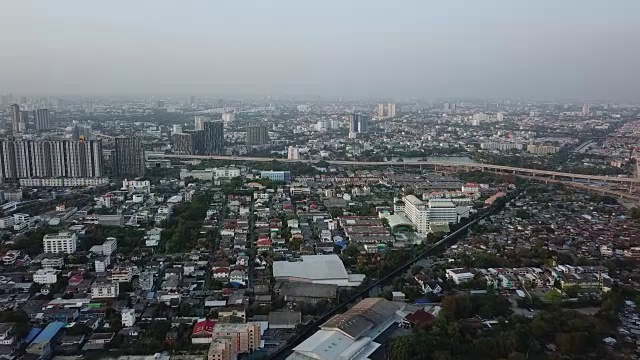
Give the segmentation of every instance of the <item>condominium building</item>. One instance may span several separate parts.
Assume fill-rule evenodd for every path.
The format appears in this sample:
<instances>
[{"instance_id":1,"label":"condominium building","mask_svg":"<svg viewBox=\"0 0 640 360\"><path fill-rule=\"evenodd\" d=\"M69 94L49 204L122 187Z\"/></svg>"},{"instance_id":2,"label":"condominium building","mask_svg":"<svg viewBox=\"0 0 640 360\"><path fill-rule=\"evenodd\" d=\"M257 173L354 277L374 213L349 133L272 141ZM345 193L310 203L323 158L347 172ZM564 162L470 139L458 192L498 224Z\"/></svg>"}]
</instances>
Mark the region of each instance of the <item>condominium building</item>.
<instances>
[{"instance_id":1,"label":"condominium building","mask_svg":"<svg viewBox=\"0 0 640 360\"><path fill-rule=\"evenodd\" d=\"M119 294L119 284L105 281L101 280L96 280L91 286L91 299L108 298L117 298Z\"/></svg>"},{"instance_id":2,"label":"condominium building","mask_svg":"<svg viewBox=\"0 0 640 360\"><path fill-rule=\"evenodd\" d=\"M219 337L212 340L207 355L207 360L230 360L234 358L232 339L228 337Z\"/></svg>"},{"instance_id":3,"label":"condominium building","mask_svg":"<svg viewBox=\"0 0 640 360\"><path fill-rule=\"evenodd\" d=\"M554 154L558 152L559 151L559 147L553 146L541 145L537 145L529 144L531 145L527 145L527 152L539 155L545 155Z\"/></svg>"},{"instance_id":4,"label":"condominium building","mask_svg":"<svg viewBox=\"0 0 640 360\"><path fill-rule=\"evenodd\" d=\"M115 139L115 154L113 170L115 175L124 176L142 176L145 172L145 151L141 139L134 137L120 137Z\"/></svg>"},{"instance_id":5,"label":"condominium building","mask_svg":"<svg viewBox=\"0 0 640 360\"><path fill-rule=\"evenodd\" d=\"M33 276L33 281L38 284L55 284L58 279L58 274L60 270L49 268L44 268L36 271Z\"/></svg>"},{"instance_id":6,"label":"condominium building","mask_svg":"<svg viewBox=\"0 0 640 360\"><path fill-rule=\"evenodd\" d=\"M221 338L230 338L232 346L231 349L234 354L245 353L254 351L258 349L260 345L261 339L260 327L259 323L249 322L248 323L236 324L223 324L217 323L213 330L213 339Z\"/></svg>"},{"instance_id":7,"label":"condominium building","mask_svg":"<svg viewBox=\"0 0 640 360\"><path fill-rule=\"evenodd\" d=\"M194 154L194 137L192 133L186 132L181 132L179 133L175 133L172 135L173 145L173 153L180 155L190 155Z\"/></svg>"},{"instance_id":8,"label":"condominium building","mask_svg":"<svg viewBox=\"0 0 640 360\"><path fill-rule=\"evenodd\" d=\"M246 143L249 145L262 145L267 144L269 140L268 135L267 126L257 125L255 126L251 126L247 128L246 139Z\"/></svg>"},{"instance_id":9,"label":"condominium building","mask_svg":"<svg viewBox=\"0 0 640 360\"><path fill-rule=\"evenodd\" d=\"M63 232L55 234L46 234L43 238L43 253L62 253L71 254L76 251L77 243L77 237L75 233Z\"/></svg>"},{"instance_id":10,"label":"condominium building","mask_svg":"<svg viewBox=\"0 0 640 360\"><path fill-rule=\"evenodd\" d=\"M295 160L299 159L299 152L298 148L294 145L288 147L288 159Z\"/></svg>"},{"instance_id":11,"label":"condominium building","mask_svg":"<svg viewBox=\"0 0 640 360\"><path fill-rule=\"evenodd\" d=\"M489 142L485 143L480 143L480 148L486 150L490 150L507 151L512 149L521 150L523 149L523 144L521 143L496 142L495 142Z\"/></svg>"},{"instance_id":12,"label":"condominium building","mask_svg":"<svg viewBox=\"0 0 640 360\"><path fill-rule=\"evenodd\" d=\"M50 114L48 109L39 109L34 111L34 117L36 129L38 131L46 130L50 129Z\"/></svg>"},{"instance_id":13,"label":"condominium building","mask_svg":"<svg viewBox=\"0 0 640 360\"><path fill-rule=\"evenodd\" d=\"M103 176L102 151L102 144L100 140L82 141L56 140L20 141L10 139L0 141L0 160L2 164L0 169L2 180L8 180L38 178L95 178Z\"/></svg>"}]
</instances>

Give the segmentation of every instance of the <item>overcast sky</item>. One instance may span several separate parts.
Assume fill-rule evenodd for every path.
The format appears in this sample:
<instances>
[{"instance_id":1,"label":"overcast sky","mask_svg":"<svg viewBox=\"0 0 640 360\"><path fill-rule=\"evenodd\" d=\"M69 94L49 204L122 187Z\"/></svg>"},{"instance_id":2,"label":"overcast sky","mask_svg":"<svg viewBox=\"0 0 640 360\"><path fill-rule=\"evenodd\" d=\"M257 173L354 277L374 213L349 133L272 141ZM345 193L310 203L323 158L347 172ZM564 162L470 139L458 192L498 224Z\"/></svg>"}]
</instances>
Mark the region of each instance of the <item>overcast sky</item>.
<instances>
[{"instance_id":1,"label":"overcast sky","mask_svg":"<svg viewBox=\"0 0 640 360\"><path fill-rule=\"evenodd\" d=\"M606 100L640 100L640 1L636 0L309 0L104 0L4 0L0 17L0 91L18 94L130 95L179 94L185 95L296 94L315 94L334 97L439 98L455 97L492 98Z\"/></svg>"}]
</instances>

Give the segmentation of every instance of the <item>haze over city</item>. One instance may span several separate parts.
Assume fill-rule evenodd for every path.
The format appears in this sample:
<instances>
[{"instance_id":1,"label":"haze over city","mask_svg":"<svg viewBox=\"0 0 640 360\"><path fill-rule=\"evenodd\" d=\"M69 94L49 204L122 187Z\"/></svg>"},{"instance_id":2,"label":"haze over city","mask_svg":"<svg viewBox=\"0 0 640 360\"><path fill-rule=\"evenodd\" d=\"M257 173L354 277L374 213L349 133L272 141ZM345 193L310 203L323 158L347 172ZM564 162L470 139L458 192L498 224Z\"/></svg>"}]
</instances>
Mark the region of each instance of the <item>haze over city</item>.
<instances>
[{"instance_id":1,"label":"haze over city","mask_svg":"<svg viewBox=\"0 0 640 360\"><path fill-rule=\"evenodd\" d=\"M0 15L0 328L0 360L639 360L640 356L640 88L640 40L639 1L535 0L384 0L152 0L5 0Z\"/></svg>"},{"instance_id":2,"label":"haze over city","mask_svg":"<svg viewBox=\"0 0 640 360\"><path fill-rule=\"evenodd\" d=\"M183 94L236 96L243 95L315 95L334 98L500 98L554 100L559 99L637 101L640 90L640 75L635 68L640 61L640 24L636 18L640 2L627 0L609 2L592 0L540 1L336 1L165 1L64 1L26 0L7 2L0 16L0 48L0 91L36 95L150 95Z\"/></svg>"}]
</instances>

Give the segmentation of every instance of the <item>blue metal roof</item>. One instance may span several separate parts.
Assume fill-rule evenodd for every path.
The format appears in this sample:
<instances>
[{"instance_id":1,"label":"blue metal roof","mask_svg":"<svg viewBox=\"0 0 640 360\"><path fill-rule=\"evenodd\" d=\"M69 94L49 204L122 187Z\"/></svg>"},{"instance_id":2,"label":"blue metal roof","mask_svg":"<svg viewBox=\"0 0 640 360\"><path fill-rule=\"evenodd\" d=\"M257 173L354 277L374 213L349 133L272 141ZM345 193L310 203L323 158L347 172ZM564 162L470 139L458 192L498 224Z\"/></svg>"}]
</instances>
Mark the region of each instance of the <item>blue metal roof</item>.
<instances>
[{"instance_id":1,"label":"blue metal roof","mask_svg":"<svg viewBox=\"0 0 640 360\"><path fill-rule=\"evenodd\" d=\"M52 322L34 339L32 343L44 343L50 341L67 323L61 322Z\"/></svg>"},{"instance_id":2,"label":"blue metal roof","mask_svg":"<svg viewBox=\"0 0 640 360\"><path fill-rule=\"evenodd\" d=\"M32 328L27 335L23 341L24 343L28 344L32 342L41 331L43 329L39 328Z\"/></svg>"}]
</instances>

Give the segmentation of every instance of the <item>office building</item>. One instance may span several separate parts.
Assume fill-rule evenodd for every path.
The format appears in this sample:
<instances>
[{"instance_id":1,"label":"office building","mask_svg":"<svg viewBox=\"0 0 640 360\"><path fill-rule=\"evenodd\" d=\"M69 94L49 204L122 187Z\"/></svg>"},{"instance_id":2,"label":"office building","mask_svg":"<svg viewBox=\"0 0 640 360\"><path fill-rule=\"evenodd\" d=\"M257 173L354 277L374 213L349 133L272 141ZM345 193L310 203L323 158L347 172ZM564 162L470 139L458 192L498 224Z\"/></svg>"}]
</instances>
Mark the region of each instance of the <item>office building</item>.
<instances>
[{"instance_id":1,"label":"office building","mask_svg":"<svg viewBox=\"0 0 640 360\"><path fill-rule=\"evenodd\" d=\"M260 177L263 178L267 178L273 181L281 181L286 182L290 180L291 176L290 171L262 171Z\"/></svg>"},{"instance_id":2,"label":"office building","mask_svg":"<svg viewBox=\"0 0 640 360\"><path fill-rule=\"evenodd\" d=\"M226 124L230 124L234 122L235 122L235 114L230 112L226 112L222 114L222 121Z\"/></svg>"},{"instance_id":3,"label":"office building","mask_svg":"<svg viewBox=\"0 0 640 360\"><path fill-rule=\"evenodd\" d=\"M258 125L259 126L251 126L247 128L246 143L249 145L262 145L267 144L269 140L268 135L267 127Z\"/></svg>"},{"instance_id":4,"label":"office building","mask_svg":"<svg viewBox=\"0 0 640 360\"><path fill-rule=\"evenodd\" d=\"M194 137L192 133L175 133L172 135L173 143L173 153L180 155L190 155L194 154Z\"/></svg>"},{"instance_id":5,"label":"office building","mask_svg":"<svg viewBox=\"0 0 640 360\"><path fill-rule=\"evenodd\" d=\"M204 122L210 120L210 118L205 116L195 116L194 118L194 122L195 130L204 130Z\"/></svg>"},{"instance_id":6,"label":"office building","mask_svg":"<svg viewBox=\"0 0 640 360\"><path fill-rule=\"evenodd\" d=\"M116 148L113 170L115 175L120 176L142 176L145 172L145 154L143 145L141 139L134 137L122 137L114 139Z\"/></svg>"},{"instance_id":7,"label":"office building","mask_svg":"<svg viewBox=\"0 0 640 360\"><path fill-rule=\"evenodd\" d=\"M582 108L581 116L589 116L590 114L590 108L588 104L584 104Z\"/></svg>"},{"instance_id":8,"label":"office building","mask_svg":"<svg viewBox=\"0 0 640 360\"><path fill-rule=\"evenodd\" d=\"M294 145L288 147L288 159L292 160L296 160L299 159L299 153L298 148Z\"/></svg>"},{"instance_id":9,"label":"office building","mask_svg":"<svg viewBox=\"0 0 640 360\"><path fill-rule=\"evenodd\" d=\"M50 114L48 109L39 109L34 111L34 115L35 127L37 131L49 130L50 128Z\"/></svg>"},{"instance_id":10,"label":"office building","mask_svg":"<svg viewBox=\"0 0 640 360\"><path fill-rule=\"evenodd\" d=\"M496 120L499 122L505 121L504 120L504 113L500 112L497 112L496 116Z\"/></svg>"},{"instance_id":11,"label":"office building","mask_svg":"<svg viewBox=\"0 0 640 360\"><path fill-rule=\"evenodd\" d=\"M172 127L172 134L181 133L182 133L182 125L178 124L174 124Z\"/></svg>"},{"instance_id":12,"label":"office building","mask_svg":"<svg viewBox=\"0 0 640 360\"><path fill-rule=\"evenodd\" d=\"M404 209L404 214L411 222L415 227L417 232L421 234L425 234L430 233L431 223L458 223L458 217L456 205L448 199L430 199L426 204L422 201L413 195L408 195L403 197Z\"/></svg>"},{"instance_id":13,"label":"office building","mask_svg":"<svg viewBox=\"0 0 640 360\"><path fill-rule=\"evenodd\" d=\"M358 114L348 114L349 133L352 138L351 134L366 133L368 130L368 120L366 116Z\"/></svg>"},{"instance_id":14,"label":"office building","mask_svg":"<svg viewBox=\"0 0 640 360\"><path fill-rule=\"evenodd\" d=\"M63 232L55 234L46 234L43 238L43 253L60 253L71 254L76 251L77 243L77 237L75 233Z\"/></svg>"},{"instance_id":15,"label":"office building","mask_svg":"<svg viewBox=\"0 0 640 360\"><path fill-rule=\"evenodd\" d=\"M202 141L203 155L219 155L224 153L224 125L222 121L205 121L203 125Z\"/></svg>"},{"instance_id":16,"label":"office building","mask_svg":"<svg viewBox=\"0 0 640 360\"><path fill-rule=\"evenodd\" d=\"M165 101L163 100L158 100L156 103L157 108L165 108Z\"/></svg>"},{"instance_id":17,"label":"office building","mask_svg":"<svg viewBox=\"0 0 640 360\"><path fill-rule=\"evenodd\" d=\"M20 111L20 107L18 104L14 104L10 106L11 119L13 132L15 133L19 132Z\"/></svg>"},{"instance_id":18,"label":"office building","mask_svg":"<svg viewBox=\"0 0 640 360\"><path fill-rule=\"evenodd\" d=\"M1 176L2 180L9 180L35 178L94 178L103 176L102 160L103 161L101 141L72 141L66 140L16 141L12 139L0 141L0 150Z\"/></svg>"}]
</instances>

